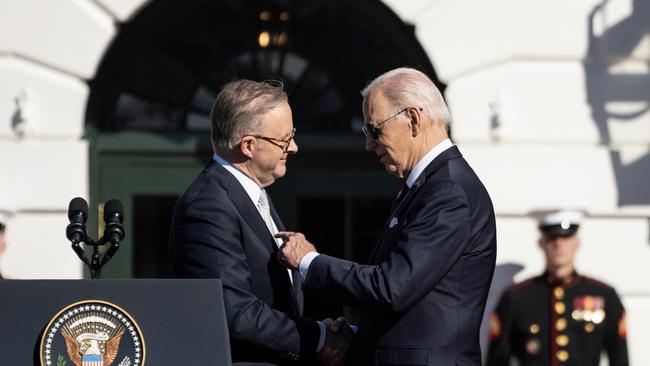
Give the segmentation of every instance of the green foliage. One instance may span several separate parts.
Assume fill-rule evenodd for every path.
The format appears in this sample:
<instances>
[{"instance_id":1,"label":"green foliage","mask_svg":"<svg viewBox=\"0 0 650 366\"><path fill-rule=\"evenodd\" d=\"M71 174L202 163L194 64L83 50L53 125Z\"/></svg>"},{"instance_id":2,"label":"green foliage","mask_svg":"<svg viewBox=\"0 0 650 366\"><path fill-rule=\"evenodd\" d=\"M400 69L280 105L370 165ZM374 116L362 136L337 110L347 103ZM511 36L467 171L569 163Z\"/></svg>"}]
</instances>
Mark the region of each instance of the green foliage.
<instances>
[{"instance_id":1,"label":"green foliage","mask_svg":"<svg viewBox=\"0 0 650 366\"><path fill-rule=\"evenodd\" d=\"M66 362L63 356L59 355L58 354L57 361L57 366L66 366L67 363Z\"/></svg>"}]
</instances>

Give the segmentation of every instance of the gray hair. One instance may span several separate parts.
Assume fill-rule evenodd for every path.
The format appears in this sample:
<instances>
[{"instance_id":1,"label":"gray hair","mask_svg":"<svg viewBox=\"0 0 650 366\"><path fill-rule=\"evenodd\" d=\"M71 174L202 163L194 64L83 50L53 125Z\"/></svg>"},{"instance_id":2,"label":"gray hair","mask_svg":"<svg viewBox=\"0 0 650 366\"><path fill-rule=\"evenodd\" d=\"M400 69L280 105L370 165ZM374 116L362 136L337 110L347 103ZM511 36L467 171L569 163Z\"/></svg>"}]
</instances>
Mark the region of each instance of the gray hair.
<instances>
[{"instance_id":1,"label":"gray hair","mask_svg":"<svg viewBox=\"0 0 650 366\"><path fill-rule=\"evenodd\" d=\"M364 102L367 97L374 89L379 88L382 93L395 109L399 109L409 107L418 107L423 108L423 113L427 116L434 122L442 122L448 132L451 119L448 108L439 90L427 75L415 69L403 67L391 70L381 75L368 84L361 92Z\"/></svg>"},{"instance_id":2,"label":"gray hair","mask_svg":"<svg viewBox=\"0 0 650 366\"><path fill-rule=\"evenodd\" d=\"M237 146L241 137L258 131L264 114L281 104L288 101L288 98L281 81L273 80L259 82L243 79L226 83L217 96L213 104L210 115L211 123L211 141L214 150L220 149L231 150Z\"/></svg>"}]
</instances>

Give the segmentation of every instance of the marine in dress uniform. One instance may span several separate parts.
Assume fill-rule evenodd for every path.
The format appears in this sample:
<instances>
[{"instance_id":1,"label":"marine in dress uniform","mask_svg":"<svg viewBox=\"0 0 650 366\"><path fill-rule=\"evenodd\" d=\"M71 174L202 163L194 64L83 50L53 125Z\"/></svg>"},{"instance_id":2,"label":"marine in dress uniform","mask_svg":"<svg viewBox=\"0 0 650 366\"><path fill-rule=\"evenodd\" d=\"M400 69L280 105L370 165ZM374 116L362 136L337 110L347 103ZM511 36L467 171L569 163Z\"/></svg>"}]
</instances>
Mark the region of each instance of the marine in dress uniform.
<instances>
[{"instance_id":1,"label":"marine in dress uniform","mask_svg":"<svg viewBox=\"0 0 650 366\"><path fill-rule=\"evenodd\" d=\"M628 366L625 310L615 290L606 284L589 277L578 274L573 267L573 258L579 244L577 232L582 214L576 211L560 211L544 214L540 221L539 228L541 232L540 245L546 256L546 271L541 275L512 286L505 291L491 319L488 366L509 366L512 358L518 359L520 366L599 366L602 351L606 351L610 366Z\"/></svg>"}]
</instances>

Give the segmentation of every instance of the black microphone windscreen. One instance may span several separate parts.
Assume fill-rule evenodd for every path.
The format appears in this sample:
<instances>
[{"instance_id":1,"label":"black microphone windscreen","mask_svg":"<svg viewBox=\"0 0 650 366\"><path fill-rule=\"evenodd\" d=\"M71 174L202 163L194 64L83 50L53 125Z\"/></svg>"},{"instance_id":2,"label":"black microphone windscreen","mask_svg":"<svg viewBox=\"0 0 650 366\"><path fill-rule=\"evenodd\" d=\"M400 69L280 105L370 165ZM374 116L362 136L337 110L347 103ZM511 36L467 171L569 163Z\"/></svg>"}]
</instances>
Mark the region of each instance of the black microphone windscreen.
<instances>
[{"instance_id":1,"label":"black microphone windscreen","mask_svg":"<svg viewBox=\"0 0 650 366\"><path fill-rule=\"evenodd\" d=\"M78 212L82 212L84 217L87 217L88 207L86 200L80 197L74 197L70 202L68 212L68 218L71 219L74 214Z\"/></svg>"},{"instance_id":2,"label":"black microphone windscreen","mask_svg":"<svg viewBox=\"0 0 650 366\"><path fill-rule=\"evenodd\" d=\"M117 200L113 199L111 199L105 203L104 210L104 221L108 221L111 217L120 216L120 222L123 215L123 206L121 202Z\"/></svg>"}]
</instances>

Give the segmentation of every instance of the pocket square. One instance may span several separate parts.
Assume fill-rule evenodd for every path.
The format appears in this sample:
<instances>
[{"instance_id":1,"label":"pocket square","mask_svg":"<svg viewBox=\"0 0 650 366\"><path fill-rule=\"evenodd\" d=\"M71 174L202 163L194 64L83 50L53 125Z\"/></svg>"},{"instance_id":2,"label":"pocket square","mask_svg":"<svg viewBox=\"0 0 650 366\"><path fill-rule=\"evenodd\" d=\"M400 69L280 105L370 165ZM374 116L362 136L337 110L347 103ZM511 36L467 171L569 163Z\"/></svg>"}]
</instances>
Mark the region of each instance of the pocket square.
<instances>
[{"instance_id":1,"label":"pocket square","mask_svg":"<svg viewBox=\"0 0 650 366\"><path fill-rule=\"evenodd\" d=\"M392 218L389 224L389 229L394 227L394 226L398 224L398 220L397 217L392 217Z\"/></svg>"}]
</instances>

